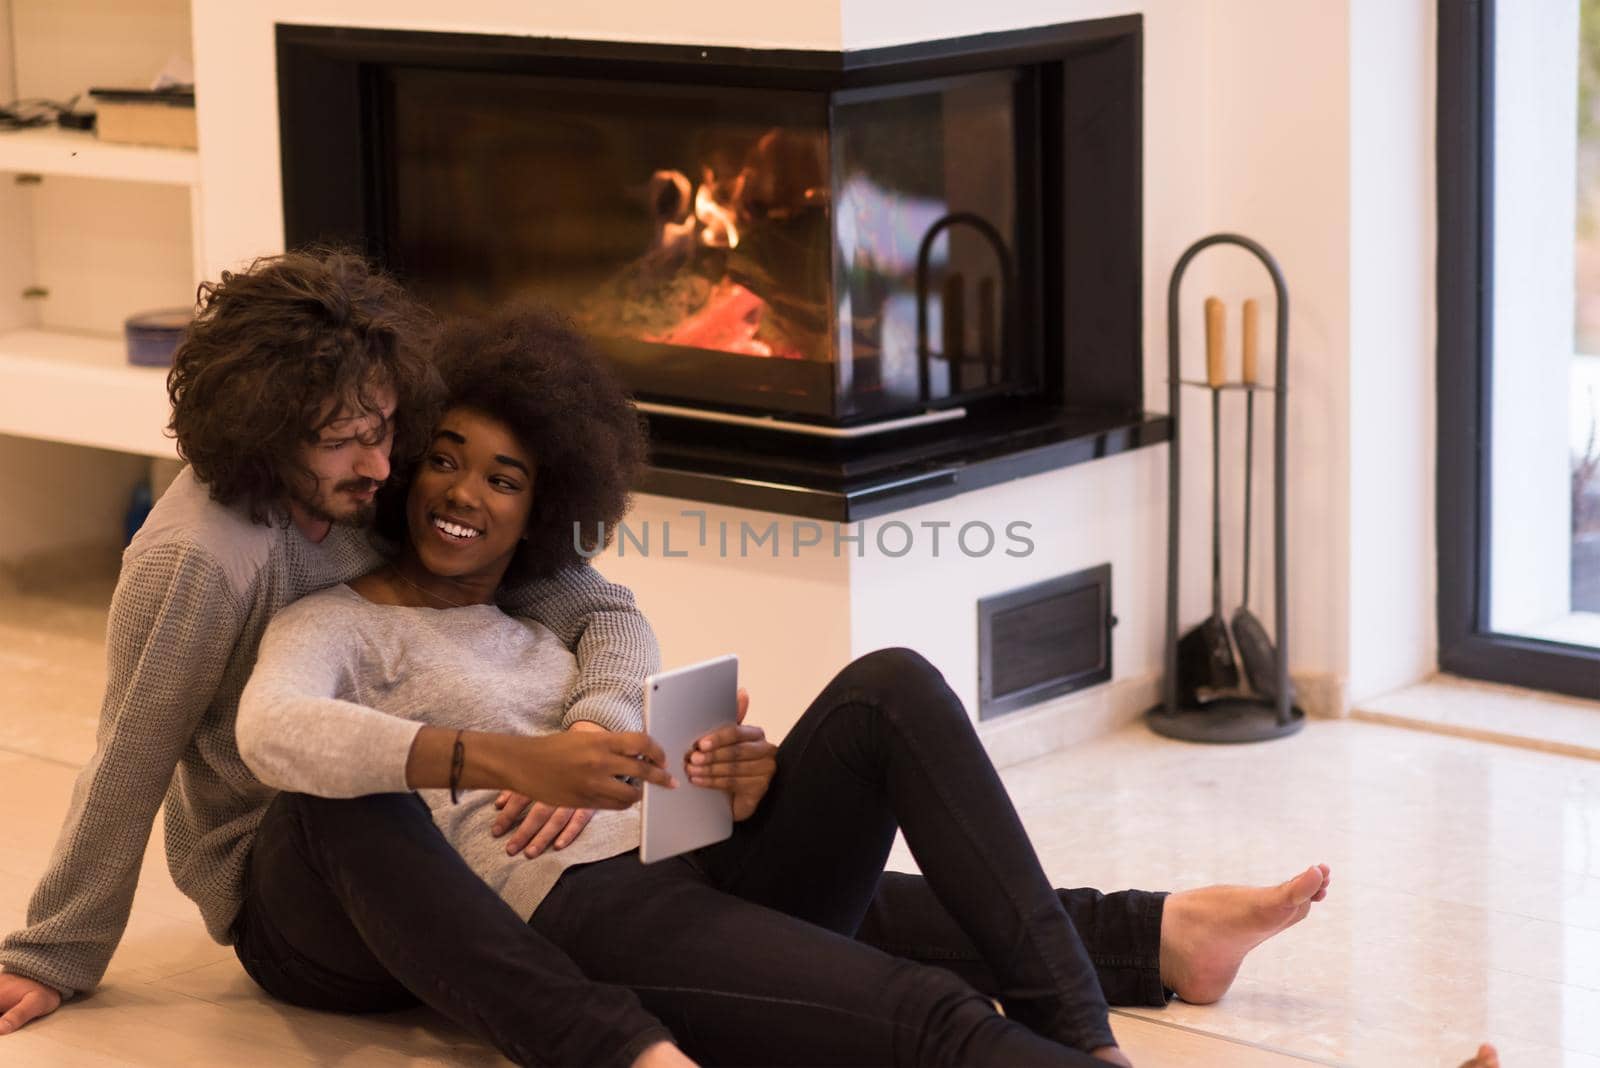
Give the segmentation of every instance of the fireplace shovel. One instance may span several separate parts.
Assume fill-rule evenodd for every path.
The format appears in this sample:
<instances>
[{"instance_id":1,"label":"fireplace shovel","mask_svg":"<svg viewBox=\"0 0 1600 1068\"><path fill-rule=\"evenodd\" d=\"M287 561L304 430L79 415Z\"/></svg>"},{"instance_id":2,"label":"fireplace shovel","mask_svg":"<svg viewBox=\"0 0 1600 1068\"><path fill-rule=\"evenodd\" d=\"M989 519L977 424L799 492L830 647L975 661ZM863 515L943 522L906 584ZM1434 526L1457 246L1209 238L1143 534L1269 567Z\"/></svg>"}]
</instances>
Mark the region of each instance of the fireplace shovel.
<instances>
[{"instance_id":1,"label":"fireplace shovel","mask_svg":"<svg viewBox=\"0 0 1600 1068\"><path fill-rule=\"evenodd\" d=\"M1278 667L1276 650L1262 623L1248 608L1250 580L1251 517L1253 462L1253 429L1254 387L1257 381L1257 347L1258 305L1255 300L1246 300L1243 307L1242 354L1242 381L1247 390L1246 409L1245 489L1243 585L1242 602L1232 616L1232 631L1245 675L1254 690L1267 700L1276 702L1278 694ZM1295 700L1291 683L1290 702Z\"/></svg>"},{"instance_id":2,"label":"fireplace shovel","mask_svg":"<svg viewBox=\"0 0 1600 1068\"><path fill-rule=\"evenodd\" d=\"M1212 615L1179 639L1177 652L1180 701L1192 706L1201 703L1203 690L1216 691L1232 690L1238 686L1239 673L1221 608L1220 495L1220 444L1219 440L1220 390L1224 376L1224 306L1217 297L1209 297L1205 304L1207 381L1211 388L1213 430Z\"/></svg>"}]
</instances>

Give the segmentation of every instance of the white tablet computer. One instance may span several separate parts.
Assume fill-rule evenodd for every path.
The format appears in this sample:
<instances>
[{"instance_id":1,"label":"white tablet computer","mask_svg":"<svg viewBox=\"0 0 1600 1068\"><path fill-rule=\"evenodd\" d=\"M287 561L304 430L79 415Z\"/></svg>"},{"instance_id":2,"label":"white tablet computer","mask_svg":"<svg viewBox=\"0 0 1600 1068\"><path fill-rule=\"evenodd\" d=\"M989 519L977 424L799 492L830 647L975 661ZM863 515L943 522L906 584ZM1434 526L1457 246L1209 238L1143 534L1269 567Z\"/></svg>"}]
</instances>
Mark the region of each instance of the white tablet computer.
<instances>
[{"instance_id":1,"label":"white tablet computer","mask_svg":"<svg viewBox=\"0 0 1600 1068\"><path fill-rule=\"evenodd\" d=\"M685 761L694 744L706 734L737 722L737 656L730 655L646 677L645 686L645 730L665 751L667 768L679 784L673 790L648 783L644 785L640 860L648 864L726 839L732 834L731 799L725 791L689 784Z\"/></svg>"}]
</instances>

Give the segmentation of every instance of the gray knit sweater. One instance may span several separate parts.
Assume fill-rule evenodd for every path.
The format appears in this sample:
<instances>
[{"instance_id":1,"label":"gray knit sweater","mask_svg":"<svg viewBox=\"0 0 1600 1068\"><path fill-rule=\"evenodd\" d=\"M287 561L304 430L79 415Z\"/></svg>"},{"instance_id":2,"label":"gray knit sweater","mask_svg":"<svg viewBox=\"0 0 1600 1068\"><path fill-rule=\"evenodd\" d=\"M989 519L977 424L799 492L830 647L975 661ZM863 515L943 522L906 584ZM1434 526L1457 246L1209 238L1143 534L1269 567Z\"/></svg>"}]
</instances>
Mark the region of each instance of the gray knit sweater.
<instances>
[{"instance_id":1,"label":"gray knit sweater","mask_svg":"<svg viewBox=\"0 0 1600 1068\"><path fill-rule=\"evenodd\" d=\"M162 497L125 553L107 630L108 673L95 754L78 777L52 859L30 901L26 926L0 942L0 965L71 994L97 985L124 931L155 814L165 798L165 848L173 880L199 907L211 937L226 945L242 894L242 875L254 832L275 791L259 782L239 756L234 728L239 696L249 678L262 634L275 613L304 595L364 575L382 560L362 531L337 527L319 544L310 543L287 520L258 526L237 510L211 501L206 487L185 470ZM629 592L585 566L513 591L503 601L508 610L537 619L577 654L579 670L563 722L588 719L614 730L641 729L641 678L658 668L657 642Z\"/></svg>"},{"instance_id":2,"label":"gray knit sweater","mask_svg":"<svg viewBox=\"0 0 1600 1068\"><path fill-rule=\"evenodd\" d=\"M308 596L278 614L263 637L255 671L240 700L237 728L241 756L263 781L278 788L330 798L406 791L406 766L415 735L424 724L465 730L540 736L560 732L578 667L572 654L544 625L510 616L494 605L438 609L374 604L343 584ZM469 866L526 920L569 865L610 858L639 846L639 811L599 811L574 843L561 850L547 850L532 860L505 852L504 841L490 835L498 789L464 791L453 805L446 789L418 790L440 830Z\"/></svg>"}]
</instances>

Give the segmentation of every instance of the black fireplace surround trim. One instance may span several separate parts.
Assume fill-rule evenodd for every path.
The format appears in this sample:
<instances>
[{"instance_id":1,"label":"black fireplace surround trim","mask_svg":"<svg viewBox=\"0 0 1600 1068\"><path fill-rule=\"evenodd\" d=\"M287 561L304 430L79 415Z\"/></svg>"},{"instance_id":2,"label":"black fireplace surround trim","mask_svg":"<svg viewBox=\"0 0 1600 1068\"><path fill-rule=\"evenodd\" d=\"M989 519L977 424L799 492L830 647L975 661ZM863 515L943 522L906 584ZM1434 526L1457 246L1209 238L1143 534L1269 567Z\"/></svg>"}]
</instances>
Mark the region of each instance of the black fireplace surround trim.
<instances>
[{"instance_id":1,"label":"black fireplace surround trim","mask_svg":"<svg viewBox=\"0 0 1600 1068\"><path fill-rule=\"evenodd\" d=\"M861 88L1031 63L1058 57L1063 46L1078 47L1125 38L1137 41L1142 37L1142 15L1133 14L846 52L607 41L513 35L397 30L322 25L276 24L280 76L287 58L292 64L319 59L339 63L380 61L411 66L454 68L468 55L474 70L526 73L535 61L540 73L579 76L614 75L624 67L630 80L724 84L821 91Z\"/></svg>"},{"instance_id":2,"label":"black fireplace surround trim","mask_svg":"<svg viewBox=\"0 0 1600 1068\"><path fill-rule=\"evenodd\" d=\"M372 179L382 160L382 130L365 129L380 66L396 65L823 91L859 88L1051 61L1061 91L1059 113L1047 117L1047 137L1073 137L1077 152L1053 152L1064 203L1042 205L1045 242L1057 246L1058 308L1042 316L1043 397L982 402L961 422L842 445L821 445L771 431L737 432L673 418L651 417L651 465L637 489L648 493L838 522L871 518L1016 479L1171 440L1171 419L1143 410L1142 271L1142 17L1129 15L851 52L741 48L278 24L276 34L285 238L289 248L321 240L352 244L385 261L383 184Z\"/></svg>"},{"instance_id":3,"label":"black fireplace surround trim","mask_svg":"<svg viewBox=\"0 0 1600 1068\"><path fill-rule=\"evenodd\" d=\"M849 461L762 456L724 441L696 447L659 424L672 421L652 417L652 455L649 469L637 489L644 493L842 523L874 518L1032 475L1037 475L1172 440L1172 420L1164 414L1143 413L1133 416L1073 414L1039 404L1026 412L974 417L954 431L942 427L943 439L875 454L869 469L856 472Z\"/></svg>"}]
</instances>

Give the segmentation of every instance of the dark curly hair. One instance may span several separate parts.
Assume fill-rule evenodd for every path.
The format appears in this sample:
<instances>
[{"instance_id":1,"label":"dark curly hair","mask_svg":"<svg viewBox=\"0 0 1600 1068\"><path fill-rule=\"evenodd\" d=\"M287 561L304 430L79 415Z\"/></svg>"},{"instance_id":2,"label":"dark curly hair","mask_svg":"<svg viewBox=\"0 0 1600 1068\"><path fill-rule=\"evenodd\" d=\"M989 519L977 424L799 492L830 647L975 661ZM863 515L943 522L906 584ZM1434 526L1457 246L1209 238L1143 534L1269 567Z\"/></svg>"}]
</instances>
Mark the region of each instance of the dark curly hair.
<instances>
[{"instance_id":1,"label":"dark curly hair","mask_svg":"<svg viewBox=\"0 0 1600 1068\"><path fill-rule=\"evenodd\" d=\"M609 543L628 506L631 487L647 455L643 425L622 387L590 344L564 318L540 309L518 308L484 318L456 320L444 328L434 356L445 386L445 408L470 408L503 423L535 460L533 503L526 539L520 544L502 583L515 585L532 581L580 564ZM405 497L414 466L401 478L392 479L379 498L378 530L397 543L405 537Z\"/></svg>"},{"instance_id":2,"label":"dark curly hair","mask_svg":"<svg viewBox=\"0 0 1600 1068\"><path fill-rule=\"evenodd\" d=\"M219 503L242 503L255 523L267 523L273 507L288 498L289 475L305 470L298 460L300 447L317 439L343 401L368 414L379 410L373 391L392 387L397 398L392 456L399 467L425 448L437 416L442 386L428 354L436 331L433 317L396 282L348 249L314 248L256 260L244 272L223 272L220 281L199 286L196 317L177 353L167 383L173 414L167 431L176 438L179 452Z\"/></svg>"}]
</instances>

